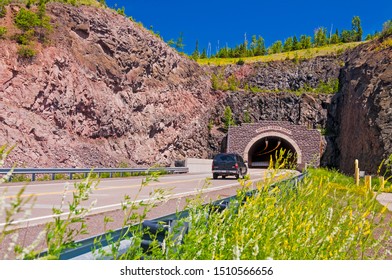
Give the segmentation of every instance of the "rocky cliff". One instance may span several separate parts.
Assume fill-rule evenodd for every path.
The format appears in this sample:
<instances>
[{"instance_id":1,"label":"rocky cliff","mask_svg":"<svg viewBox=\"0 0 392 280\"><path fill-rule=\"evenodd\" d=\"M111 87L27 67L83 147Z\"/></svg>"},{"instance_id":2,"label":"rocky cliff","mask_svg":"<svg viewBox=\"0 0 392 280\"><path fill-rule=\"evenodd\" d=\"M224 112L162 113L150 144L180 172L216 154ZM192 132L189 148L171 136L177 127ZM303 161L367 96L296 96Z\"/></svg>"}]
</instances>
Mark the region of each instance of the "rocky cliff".
<instances>
[{"instance_id":1,"label":"rocky cliff","mask_svg":"<svg viewBox=\"0 0 392 280\"><path fill-rule=\"evenodd\" d=\"M1 41L0 64L0 143L17 144L8 161L27 166L117 166L121 161L133 165L170 164L173 159L189 156L206 157L207 140L193 136L207 133L206 111L216 103L217 97L210 90L210 78L196 63L181 56L153 34L128 19L110 10L55 4L46 6L54 29L47 46L36 45L38 52L32 61L18 59L16 42L6 39ZM11 21L19 7L7 7L7 17L1 20L0 25Z\"/></svg>"},{"instance_id":2,"label":"rocky cliff","mask_svg":"<svg viewBox=\"0 0 392 280\"><path fill-rule=\"evenodd\" d=\"M234 75L240 82L240 86L256 87L257 93L241 91L228 93L226 100L218 108L219 113L213 122L220 123L224 120L218 116L223 116L224 106L230 106L238 124L244 120L245 111L249 113L252 121L265 120L289 121L294 124L301 124L314 128L321 128L324 135L326 149L321 159L321 165L336 168L347 174L353 174L355 158L360 161L360 169L375 175L381 162L392 154L392 40L392 35L361 45L338 56L319 57L295 63L291 61L281 61L240 66L233 65L220 69L212 69L216 73L223 73L226 78ZM338 78L339 87L337 93L333 95L308 93L294 94L298 89L315 88L321 83L326 83ZM211 135L219 135L216 131L212 131Z\"/></svg>"},{"instance_id":3,"label":"rocky cliff","mask_svg":"<svg viewBox=\"0 0 392 280\"><path fill-rule=\"evenodd\" d=\"M229 91L225 92L225 98L215 107L215 111L211 112L210 123L210 147L217 151L220 147L226 133L222 128L224 109L228 105L232 110L235 123L239 125L245 121L257 122L265 120L280 121L286 121L293 124L302 125L315 129L320 129L324 135L327 122L328 112L333 95L320 92L311 92L320 85L333 81L338 81L341 66L347 56L343 54L324 57L318 57L306 60L296 61L285 60L265 63L261 62L242 65L231 65L220 67L213 67L206 69L217 75L221 75L221 79L229 80L233 76L242 90ZM250 120L245 120L246 114Z\"/></svg>"},{"instance_id":4,"label":"rocky cliff","mask_svg":"<svg viewBox=\"0 0 392 280\"><path fill-rule=\"evenodd\" d=\"M354 160L359 159L360 169L370 173L376 173L381 161L392 154L392 37L388 36L357 47L348 54L345 65L341 71L340 77L341 89L338 94L334 96L329 113L328 129L331 133L332 149L328 151L330 165L337 167L344 172L351 174L354 172Z\"/></svg>"}]
</instances>

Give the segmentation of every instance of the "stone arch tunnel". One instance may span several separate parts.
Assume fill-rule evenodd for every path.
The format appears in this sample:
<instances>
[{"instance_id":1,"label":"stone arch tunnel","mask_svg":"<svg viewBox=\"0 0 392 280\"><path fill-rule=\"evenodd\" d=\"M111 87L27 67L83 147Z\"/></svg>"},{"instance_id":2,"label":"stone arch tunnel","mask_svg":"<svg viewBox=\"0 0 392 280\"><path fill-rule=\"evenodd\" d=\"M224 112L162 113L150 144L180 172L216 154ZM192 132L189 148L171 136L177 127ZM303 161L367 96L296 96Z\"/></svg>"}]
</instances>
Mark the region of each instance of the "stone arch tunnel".
<instances>
[{"instance_id":1,"label":"stone arch tunnel","mask_svg":"<svg viewBox=\"0 0 392 280\"><path fill-rule=\"evenodd\" d=\"M284 152L284 155L288 160L289 165L301 170L307 165L319 166L322 149L323 147L321 139L321 135L319 131L314 129L309 129L304 126L291 124L287 122L264 121L258 123L246 124L236 127L230 127L227 138L227 152L234 152L240 154L247 161L250 168L265 168L269 166L270 161L274 162L281 152Z\"/></svg>"}]
</instances>

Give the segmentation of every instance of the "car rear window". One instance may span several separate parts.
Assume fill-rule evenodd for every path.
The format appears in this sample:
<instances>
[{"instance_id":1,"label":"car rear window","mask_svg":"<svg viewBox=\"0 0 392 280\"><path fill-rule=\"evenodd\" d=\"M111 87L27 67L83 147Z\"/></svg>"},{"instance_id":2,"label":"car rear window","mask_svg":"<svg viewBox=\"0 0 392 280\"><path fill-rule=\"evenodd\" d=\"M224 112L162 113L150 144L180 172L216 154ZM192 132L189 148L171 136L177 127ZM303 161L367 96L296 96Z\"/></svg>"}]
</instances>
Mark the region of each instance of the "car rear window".
<instances>
[{"instance_id":1,"label":"car rear window","mask_svg":"<svg viewBox=\"0 0 392 280\"><path fill-rule=\"evenodd\" d=\"M236 159L234 155L229 155L219 154L221 155L217 155L214 159L216 161L227 162L231 162L236 161Z\"/></svg>"}]
</instances>

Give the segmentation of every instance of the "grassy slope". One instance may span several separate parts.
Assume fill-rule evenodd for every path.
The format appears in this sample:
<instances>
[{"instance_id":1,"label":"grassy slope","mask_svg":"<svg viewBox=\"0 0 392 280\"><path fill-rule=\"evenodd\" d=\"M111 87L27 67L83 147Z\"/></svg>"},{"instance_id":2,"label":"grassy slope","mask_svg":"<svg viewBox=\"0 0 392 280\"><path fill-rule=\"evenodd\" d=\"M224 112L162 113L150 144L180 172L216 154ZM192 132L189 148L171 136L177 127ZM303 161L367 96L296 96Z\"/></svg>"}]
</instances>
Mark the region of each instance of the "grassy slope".
<instances>
[{"instance_id":1,"label":"grassy slope","mask_svg":"<svg viewBox=\"0 0 392 280\"><path fill-rule=\"evenodd\" d=\"M191 212L192 229L185 236L183 245L172 247L168 246L167 255L163 256L158 254L157 258L180 259L224 259L231 260L235 259L258 260L271 258L276 259L322 260L343 259L381 259L390 258L390 254L385 250L390 250L389 236L391 223L387 209L378 203L372 191L361 185L357 187L353 183L353 178L345 176L335 171L329 171L325 169L314 169L309 171L309 176L294 189L283 185L278 188L269 189L259 185L259 194L246 200L245 204L238 208L235 203L223 212L212 212L203 208Z\"/></svg>"},{"instance_id":2,"label":"grassy slope","mask_svg":"<svg viewBox=\"0 0 392 280\"><path fill-rule=\"evenodd\" d=\"M266 62L283 60L288 59L293 59L297 56L298 59L307 59L319 56L332 55L341 53L346 50L354 47L364 42L354 42L350 43L331 45L327 46L308 49L288 52L261 56L241 58L241 60L249 63L256 62ZM234 64L238 62L239 58L209 58L205 59L199 59L198 63L202 65L223 65Z\"/></svg>"}]
</instances>

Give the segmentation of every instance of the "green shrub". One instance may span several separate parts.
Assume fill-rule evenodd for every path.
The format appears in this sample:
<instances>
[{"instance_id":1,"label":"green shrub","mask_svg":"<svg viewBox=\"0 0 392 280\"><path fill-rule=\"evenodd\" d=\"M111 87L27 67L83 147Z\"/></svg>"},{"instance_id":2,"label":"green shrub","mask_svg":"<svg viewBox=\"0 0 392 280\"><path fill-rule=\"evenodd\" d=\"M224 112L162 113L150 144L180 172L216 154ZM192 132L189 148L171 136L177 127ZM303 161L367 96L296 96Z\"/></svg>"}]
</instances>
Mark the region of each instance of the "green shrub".
<instances>
[{"instance_id":1,"label":"green shrub","mask_svg":"<svg viewBox=\"0 0 392 280\"><path fill-rule=\"evenodd\" d=\"M12 178L11 182L27 182L31 181L31 176L24 174L16 174L12 176Z\"/></svg>"},{"instance_id":2,"label":"green shrub","mask_svg":"<svg viewBox=\"0 0 392 280\"><path fill-rule=\"evenodd\" d=\"M67 174L55 174L55 180L67 180L68 178Z\"/></svg>"},{"instance_id":3,"label":"green shrub","mask_svg":"<svg viewBox=\"0 0 392 280\"><path fill-rule=\"evenodd\" d=\"M217 74L212 74L211 79L212 88L215 90L221 90L225 91L229 90L233 91L237 90L240 84L240 83L237 78L233 75L230 76L226 79L223 73L219 73Z\"/></svg>"},{"instance_id":4,"label":"green shrub","mask_svg":"<svg viewBox=\"0 0 392 280\"><path fill-rule=\"evenodd\" d=\"M211 131L214 125L214 122L211 118L208 123L208 131Z\"/></svg>"},{"instance_id":5,"label":"green shrub","mask_svg":"<svg viewBox=\"0 0 392 280\"><path fill-rule=\"evenodd\" d=\"M239 86L239 82L234 75L231 75L227 80L227 85L226 89L233 91L237 90Z\"/></svg>"},{"instance_id":6,"label":"green shrub","mask_svg":"<svg viewBox=\"0 0 392 280\"><path fill-rule=\"evenodd\" d=\"M18 53L17 51L19 57L22 58L26 59L30 59L36 56L36 51L32 48L28 46L21 46L20 48L19 46Z\"/></svg>"},{"instance_id":7,"label":"green shrub","mask_svg":"<svg viewBox=\"0 0 392 280\"><path fill-rule=\"evenodd\" d=\"M339 88L339 80L337 79L333 79L326 82L320 82L315 91L318 93L333 94L338 92Z\"/></svg>"},{"instance_id":8,"label":"green shrub","mask_svg":"<svg viewBox=\"0 0 392 280\"><path fill-rule=\"evenodd\" d=\"M5 17L6 13L6 9L4 5L0 4L0 18L1 18Z\"/></svg>"},{"instance_id":9,"label":"green shrub","mask_svg":"<svg viewBox=\"0 0 392 280\"><path fill-rule=\"evenodd\" d=\"M11 1L9 0L0 0L0 18L1 18L5 17L7 12L6 7Z\"/></svg>"},{"instance_id":10,"label":"green shrub","mask_svg":"<svg viewBox=\"0 0 392 280\"><path fill-rule=\"evenodd\" d=\"M2 26L0 26L0 39L3 39L4 38L6 33L7 33L7 28Z\"/></svg>"},{"instance_id":11,"label":"green shrub","mask_svg":"<svg viewBox=\"0 0 392 280\"><path fill-rule=\"evenodd\" d=\"M386 21L383 25L383 27L381 35L383 36L387 36L392 34L392 20L390 20Z\"/></svg>"},{"instance_id":12,"label":"green shrub","mask_svg":"<svg viewBox=\"0 0 392 280\"><path fill-rule=\"evenodd\" d=\"M244 111L243 122L246 123L251 123L251 118L250 114L248 110L246 110Z\"/></svg>"},{"instance_id":13,"label":"green shrub","mask_svg":"<svg viewBox=\"0 0 392 280\"><path fill-rule=\"evenodd\" d=\"M118 8L116 11L119 15L126 16L125 11L125 7L121 7L123 8Z\"/></svg>"},{"instance_id":14,"label":"green shrub","mask_svg":"<svg viewBox=\"0 0 392 280\"><path fill-rule=\"evenodd\" d=\"M241 66L245 64L245 59L244 61L241 57L236 63L236 64Z\"/></svg>"},{"instance_id":15,"label":"green shrub","mask_svg":"<svg viewBox=\"0 0 392 280\"><path fill-rule=\"evenodd\" d=\"M296 51L294 55L293 62L295 64L299 64L300 60L297 52Z\"/></svg>"},{"instance_id":16,"label":"green shrub","mask_svg":"<svg viewBox=\"0 0 392 280\"><path fill-rule=\"evenodd\" d=\"M40 26L41 22L39 16L35 13L26 9L22 8L18 13L15 18L14 21L17 27L23 31L27 31L35 28L36 27Z\"/></svg>"},{"instance_id":17,"label":"green shrub","mask_svg":"<svg viewBox=\"0 0 392 280\"><path fill-rule=\"evenodd\" d=\"M15 35L14 39L15 39L18 44L24 45L28 45L32 42L34 35L34 30L30 30L25 32L24 33Z\"/></svg>"},{"instance_id":18,"label":"green shrub","mask_svg":"<svg viewBox=\"0 0 392 280\"><path fill-rule=\"evenodd\" d=\"M224 111L223 122L225 131L226 129L227 131L230 127L231 126L235 126L235 122L232 111L230 107L231 106L226 106Z\"/></svg>"}]
</instances>

